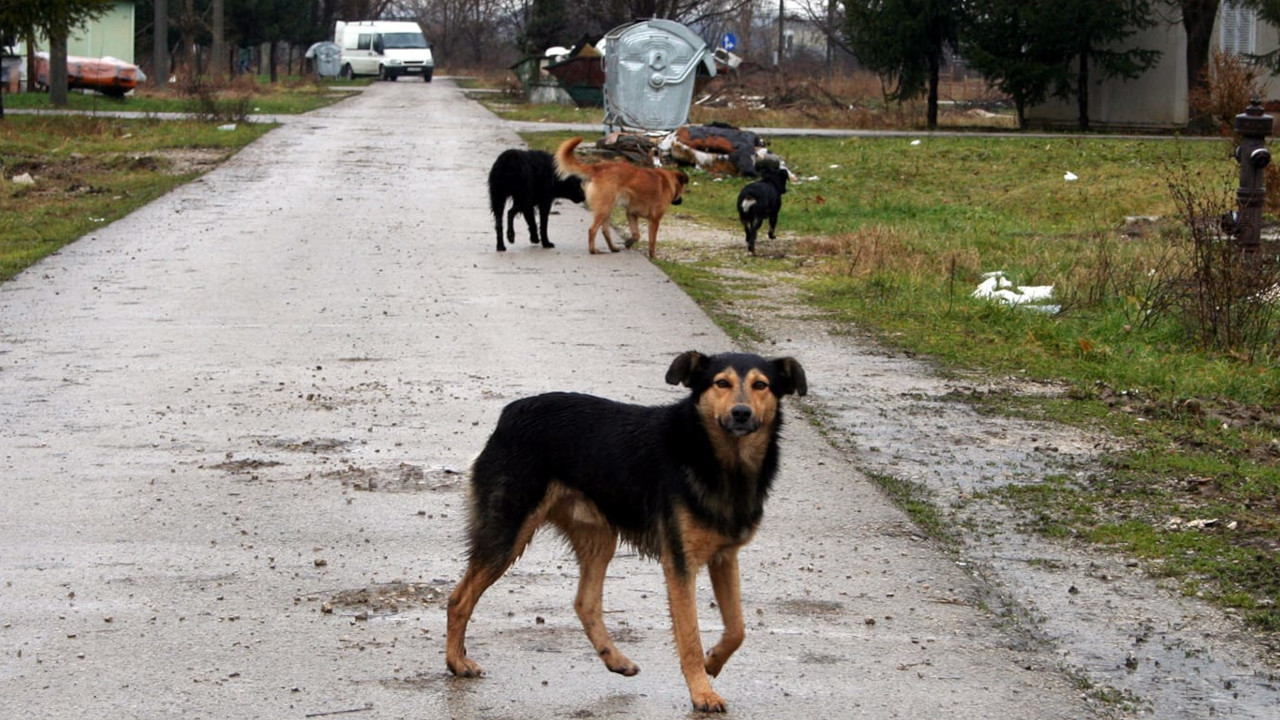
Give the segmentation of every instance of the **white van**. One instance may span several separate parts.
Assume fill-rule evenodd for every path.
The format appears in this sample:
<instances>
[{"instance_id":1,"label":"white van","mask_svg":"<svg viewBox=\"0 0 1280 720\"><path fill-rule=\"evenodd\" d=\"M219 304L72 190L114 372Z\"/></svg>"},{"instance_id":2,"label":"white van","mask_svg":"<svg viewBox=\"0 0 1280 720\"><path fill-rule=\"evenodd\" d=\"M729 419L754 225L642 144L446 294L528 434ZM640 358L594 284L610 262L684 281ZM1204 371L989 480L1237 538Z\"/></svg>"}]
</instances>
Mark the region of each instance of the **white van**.
<instances>
[{"instance_id":1,"label":"white van","mask_svg":"<svg viewBox=\"0 0 1280 720\"><path fill-rule=\"evenodd\" d=\"M431 50L417 22L401 21L368 21L348 22L338 21L335 26L334 42L341 47L340 76L347 79L359 76L376 76L381 79L394 81L403 75L420 75L426 83L432 80L434 62Z\"/></svg>"}]
</instances>

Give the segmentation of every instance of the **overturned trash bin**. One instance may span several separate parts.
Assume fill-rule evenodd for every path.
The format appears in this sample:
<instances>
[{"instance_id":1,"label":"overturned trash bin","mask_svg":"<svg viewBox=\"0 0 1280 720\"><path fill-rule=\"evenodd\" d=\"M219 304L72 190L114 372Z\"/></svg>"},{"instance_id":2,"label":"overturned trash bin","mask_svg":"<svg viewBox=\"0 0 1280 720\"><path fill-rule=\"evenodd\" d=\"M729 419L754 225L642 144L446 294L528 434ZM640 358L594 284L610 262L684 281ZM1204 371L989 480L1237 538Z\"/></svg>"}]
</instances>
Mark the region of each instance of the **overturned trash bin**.
<instances>
[{"instance_id":1,"label":"overturned trash bin","mask_svg":"<svg viewBox=\"0 0 1280 720\"><path fill-rule=\"evenodd\" d=\"M606 34L602 43L605 47L605 85L604 89L605 125L610 129L672 130L686 123L694 90L695 75L701 65L713 77L716 73L715 62L704 41L687 27L669 20L652 19L618 27Z\"/></svg>"}]
</instances>

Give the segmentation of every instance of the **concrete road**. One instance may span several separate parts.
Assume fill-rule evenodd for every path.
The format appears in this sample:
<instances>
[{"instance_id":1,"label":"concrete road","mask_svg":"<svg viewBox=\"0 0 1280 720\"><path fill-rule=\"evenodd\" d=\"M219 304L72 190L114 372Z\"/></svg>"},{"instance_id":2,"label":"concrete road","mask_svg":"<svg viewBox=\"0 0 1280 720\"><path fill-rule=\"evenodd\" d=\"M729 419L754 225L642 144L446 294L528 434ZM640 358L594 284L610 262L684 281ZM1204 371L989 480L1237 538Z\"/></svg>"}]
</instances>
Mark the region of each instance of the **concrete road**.
<instances>
[{"instance_id":1,"label":"concrete road","mask_svg":"<svg viewBox=\"0 0 1280 720\"><path fill-rule=\"evenodd\" d=\"M586 212L571 205L551 220L555 251L532 247L523 235L507 254L495 253L484 183L489 163L502 149L520 145L515 132L441 78L434 83L377 83L358 97L284 125L201 179L94 233L0 288L0 714L13 718L442 718L685 717L693 714L675 659L659 568L624 551L612 564L606 590L607 622L642 673L630 679L603 670L570 607L577 578L571 554L548 534L483 598L472 624L469 649L489 673L479 680L454 680L443 667L444 597L462 570L466 471L506 401L557 388L646 403L672 402L681 394L662 382L670 358L687 349L726 351L733 343L639 252L591 257L585 250ZM925 538L809 426L792 402L781 475L757 540L741 554L749 637L715 684L736 718L1082 718L1093 712L1050 656L984 609L982 584ZM704 577L700 591L704 636L711 641L720 627ZM811 403L837 383L810 373Z\"/></svg>"}]
</instances>

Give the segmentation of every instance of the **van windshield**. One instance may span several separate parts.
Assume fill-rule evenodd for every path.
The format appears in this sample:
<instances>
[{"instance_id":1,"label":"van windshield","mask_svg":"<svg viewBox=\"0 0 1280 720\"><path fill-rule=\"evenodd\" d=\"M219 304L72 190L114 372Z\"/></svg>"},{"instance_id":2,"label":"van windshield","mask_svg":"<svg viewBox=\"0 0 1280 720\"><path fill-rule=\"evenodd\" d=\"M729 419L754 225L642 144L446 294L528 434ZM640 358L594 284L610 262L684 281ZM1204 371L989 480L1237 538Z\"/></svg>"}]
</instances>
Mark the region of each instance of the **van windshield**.
<instances>
[{"instance_id":1,"label":"van windshield","mask_svg":"<svg viewBox=\"0 0 1280 720\"><path fill-rule=\"evenodd\" d=\"M387 33L383 35L384 47L387 49L420 49L428 47L422 33Z\"/></svg>"}]
</instances>

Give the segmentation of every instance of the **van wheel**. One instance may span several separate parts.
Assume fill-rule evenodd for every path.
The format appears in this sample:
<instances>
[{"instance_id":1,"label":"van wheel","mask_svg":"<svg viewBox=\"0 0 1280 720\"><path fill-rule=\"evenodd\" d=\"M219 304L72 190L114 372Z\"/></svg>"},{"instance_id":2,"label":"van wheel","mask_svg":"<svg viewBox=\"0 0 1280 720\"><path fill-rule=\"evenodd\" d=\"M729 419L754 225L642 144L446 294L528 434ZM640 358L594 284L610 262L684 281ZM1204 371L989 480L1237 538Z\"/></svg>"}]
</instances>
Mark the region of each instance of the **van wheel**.
<instances>
[{"instance_id":1,"label":"van wheel","mask_svg":"<svg viewBox=\"0 0 1280 720\"><path fill-rule=\"evenodd\" d=\"M340 77L341 79L349 81L354 79L354 73L352 68L349 64L345 64L342 68L340 72Z\"/></svg>"},{"instance_id":2,"label":"van wheel","mask_svg":"<svg viewBox=\"0 0 1280 720\"><path fill-rule=\"evenodd\" d=\"M423 75L423 81L426 83L430 83L432 80L433 72L433 68L425 68Z\"/></svg>"}]
</instances>

